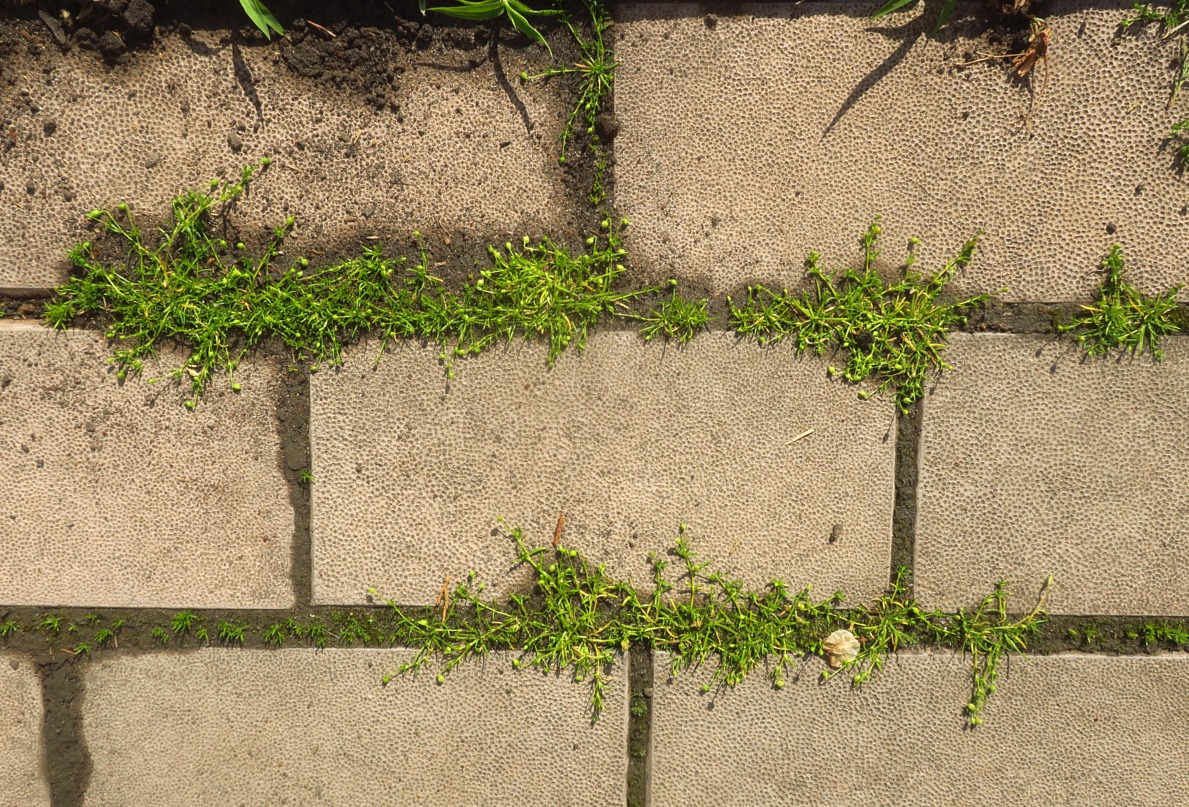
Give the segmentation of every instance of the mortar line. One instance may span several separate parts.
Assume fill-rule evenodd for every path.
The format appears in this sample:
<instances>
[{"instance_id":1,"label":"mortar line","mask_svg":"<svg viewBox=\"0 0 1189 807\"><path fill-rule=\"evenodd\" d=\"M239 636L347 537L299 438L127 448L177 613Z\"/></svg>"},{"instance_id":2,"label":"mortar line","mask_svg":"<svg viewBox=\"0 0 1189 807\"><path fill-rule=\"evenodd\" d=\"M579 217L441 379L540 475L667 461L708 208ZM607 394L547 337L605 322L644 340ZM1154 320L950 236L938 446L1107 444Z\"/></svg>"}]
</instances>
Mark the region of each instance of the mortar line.
<instances>
[{"instance_id":1,"label":"mortar line","mask_svg":"<svg viewBox=\"0 0 1189 807\"><path fill-rule=\"evenodd\" d=\"M77 666L78 657L55 657L43 655L35 660L39 675L43 708L42 743L42 765L50 790L50 804L54 807L81 807L92 771L92 762L83 731L82 710L84 691L82 672Z\"/></svg>"},{"instance_id":2,"label":"mortar line","mask_svg":"<svg viewBox=\"0 0 1189 807\"><path fill-rule=\"evenodd\" d=\"M896 579L898 569L903 568L909 569L910 595L912 591L912 576L915 571L915 539L917 512L917 490L919 471L922 424L924 407L922 399L911 404L907 414L897 413L896 424L893 518L889 576L891 581Z\"/></svg>"},{"instance_id":3,"label":"mortar line","mask_svg":"<svg viewBox=\"0 0 1189 807\"><path fill-rule=\"evenodd\" d=\"M280 444L278 461L287 483L290 503L293 509L294 525L291 549L290 572L296 609L308 609L313 602L312 581L312 542L311 505L313 483L303 478L303 474L312 474L312 449L310 441L311 399L311 381L309 372L302 372L295 378L285 378L276 408Z\"/></svg>"},{"instance_id":4,"label":"mortar line","mask_svg":"<svg viewBox=\"0 0 1189 807\"><path fill-rule=\"evenodd\" d=\"M627 758L626 804L630 807L650 807L651 750L654 682L654 660L652 651L640 642L632 647L628 656L628 673L630 692L628 707Z\"/></svg>"}]
</instances>

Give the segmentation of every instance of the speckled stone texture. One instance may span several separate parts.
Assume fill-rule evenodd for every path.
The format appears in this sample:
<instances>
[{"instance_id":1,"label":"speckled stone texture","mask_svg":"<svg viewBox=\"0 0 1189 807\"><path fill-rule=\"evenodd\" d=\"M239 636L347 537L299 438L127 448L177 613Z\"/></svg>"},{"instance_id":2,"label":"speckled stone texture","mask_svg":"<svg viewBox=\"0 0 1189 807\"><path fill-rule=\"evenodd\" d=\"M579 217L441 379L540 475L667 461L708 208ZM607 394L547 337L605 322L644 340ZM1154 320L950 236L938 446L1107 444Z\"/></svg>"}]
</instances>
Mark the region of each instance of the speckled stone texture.
<instances>
[{"instance_id":1,"label":"speckled stone texture","mask_svg":"<svg viewBox=\"0 0 1189 807\"><path fill-rule=\"evenodd\" d=\"M1119 35L1119 23L1132 12L1129 0L1094 4L1055 0L1044 8L1052 33L1047 87L1042 64L1038 69L1035 102L1028 87L1012 80L1004 59L959 67L988 50L984 12L976 3L961 3L949 27L930 36L938 10L923 3L872 24L873 3L746 5L710 19L702 5L630 4L617 6L615 109L621 128L615 141L617 206L633 223L629 245L636 263L657 277L691 277L721 292L752 281L789 285L799 283L806 254L819 250L829 265L855 265L859 256L858 237L876 214L884 214L886 265L899 263L909 237L922 237L920 270L934 271L981 227L986 231L977 261L959 278L958 289L1004 292L1003 299L1045 301L1089 298L1097 284L1096 267L1114 240L1126 246L1137 284L1151 292L1189 281L1189 209L1165 139L1180 115L1166 110L1175 41L1161 42L1155 26ZM1010 34L997 52L1013 48Z\"/></svg>"},{"instance_id":2,"label":"speckled stone texture","mask_svg":"<svg viewBox=\"0 0 1189 807\"><path fill-rule=\"evenodd\" d=\"M831 807L877 805L1027 807L1044 804L1165 806L1176 802L1189 786L1184 750L1189 746L1189 704L1183 696L1189 681L1189 656L1127 657L1070 655L1013 659L984 710L984 725L973 731L964 729L962 710L969 697L968 662L959 656L900 655L856 692L844 675L821 685L816 678L825 665L815 660L805 664L799 680L776 692L761 673L733 690L702 696L697 672L666 683L667 658L660 655L653 704L651 803L652 807L800 805Z\"/></svg>"},{"instance_id":3,"label":"speckled stone texture","mask_svg":"<svg viewBox=\"0 0 1189 807\"><path fill-rule=\"evenodd\" d=\"M36 669L29 659L17 654L0 652L0 807L50 807L49 787L43 772L41 739L43 710L40 683Z\"/></svg>"},{"instance_id":4,"label":"speckled stone texture","mask_svg":"<svg viewBox=\"0 0 1189 807\"><path fill-rule=\"evenodd\" d=\"M0 527L0 603L14 605L138 606L275 608L292 606L294 597L289 576L295 518L280 465L281 445L275 409L280 383L278 369L265 363L243 365L236 375L244 392L233 394L224 380L214 382L193 413L182 406L184 393L168 380L149 385L144 379L163 376L184 361L184 354L164 351L158 360L147 363L144 378L119 383L102 338L88 331L53 332L35 325L0 322Z\"/></svg>"},{"instance_id":5,"label":"speckled stone texture","mask_svg":"<svg viewBox=\"0 0 1189 807\"><path fill-rule=\"evenodd\" d=\"M136 54L129 66L108 69L95 52L75 50L47 61L14 54L4 73L16 80L0 101L0 116L14 128L15 146L2 157L0 200L0 288L55 286L65 278L65 250L86 236L82 216L87 210L127 201L141 217L164 217L171 199L183 188L204 187L213 177L238 175L240 168L270 155L276 161L237 208L244 232L270 232L289 214L298 220L287 252L294 255L371 235L396 238L416 228L428 234L560 233L568 228L557 145L567 88L562 82L519 83L514 77L541 64L537 49L501 47L500 62L509 81L503 88L486 49L388 53L383 58L405 69L393 98L401 110L376 113L358 94L297 77L279 62L274 46L231 46L228 32L195 31L189 40L166 34L151 53ZM241 75L259 100L258 110L237 78L235 50L243 60ZM524 106L519 111L509 92Z\"/></svg>"},{"instance_id":6,"label":"speckled stone texture","mask_svg":"<svg viewBox=\"0 0 1189 807\"><path fill-rule=\"evenodd\" d=\"M1149 357L1084 361L1073 344L1044 337L957 334L947 355L957 370L947 373L924 403L916 537L915 592L927 606L948 609L973 605L990 591L996 579L1006 579L1023 598L1014 604L1024 611L1048 573L1055 577L1048 610L1061 614L1189 615L1189 366L1189 338L1169 338L1164 362L1156 364Z\"/></svg>"},{"instance_id":7,"label":"speckled stone texture","mask_svg":"<svg viewBox=\"0 0 1189 807\"><path fill-rule=\"evenodd\" d=\"M462 664L439 686L432 671L381 685L381 676L414 659L414 650L330 649L255 650L207 649L192 653L125 657L96 663L87 674L81 715L94 767L84 805L158 804L165 775L171 804L204 807L211 804L588 805L600 807L625 802L627 702L626 677L618 667L607 686L606 709L598 723L590 725L589 689L563 676L511 669L512 654L496 653L483 662Z\"/></svg>"},{"instance_id":8,"label":"speckled stone texture","mask_svg":"<svg viewBox=\"0 0 1189 807\"><path fill-rule=\"evenodd\" d=\"M701 335L683 349L643 344L633 331L594 334L584 354L567 353L548 371L543 345L518 343L456 364L457 379L448 384L436 348L400 344L377 362L378 342L352 350L342 371L314 375L311 390L313 569L315 603L361 603L369 586L402 603L434 603L447 575L457 581L473 568L494 595L514 591L528 580L527 568L512 569L516 546L494 531L498 517L523 528L529 545L549 545L560 513L565 513L564 543L646 590L652 581L647 555L673 547L679 524L687 523L693 548L758 587L779 576L794 590L810 584L824 597L839 588L858 598L873 596L886 587L893 499L894 408L889 398L858 401L855 388L827 380L824 360L798 358L790 347L763 348L723 333ZM815 433L789 446L788 441L810 427Z\"/></svg>"}]
</instances>

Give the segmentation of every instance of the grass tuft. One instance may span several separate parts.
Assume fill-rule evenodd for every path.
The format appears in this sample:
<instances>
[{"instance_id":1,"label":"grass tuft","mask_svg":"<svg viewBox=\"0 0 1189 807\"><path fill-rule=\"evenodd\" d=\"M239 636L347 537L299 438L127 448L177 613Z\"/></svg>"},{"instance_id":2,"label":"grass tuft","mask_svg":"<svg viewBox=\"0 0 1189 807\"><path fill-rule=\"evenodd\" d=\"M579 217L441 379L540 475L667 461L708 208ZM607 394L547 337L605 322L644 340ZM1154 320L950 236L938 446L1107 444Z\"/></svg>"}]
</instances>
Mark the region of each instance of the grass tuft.
<instances>
[{"instance_id":1,"label":"grass tuft","mask_svg":"<svg viewBox=\"0 0 1189 807\"><path fill-rule=\"evenodd\" d=\"M1178 306L1174 298L1180 286L1153 298L1146 297L1127 281L1124 257L1120 245L1114 244L1100 266L1105 273L1094 304L1082 307L1087 313L1057 327L1059 333L1073 332L1076 342L1089 356L1102 356L1114 350L1130 351L1134 355L1149 349L1155 361L1161 360L1164 354L1160 344L1163 337L1177 332L1179 328L1172 318Z\"/></svg>"},{"instance_id":2,"label":"grass tuft","mask_svg":"<svg viewBox=\"0 0 1189 807\"><path fill-rule=\"evenodd\" d=\"M924 385L930 372L950 368L943 358L948 330L967 321L966 312L987 300L986 294L947 303L940 298L947 283L972 260L979 236L973 237L945 267L929 278L912 271L915 260L912 243L901 278L888 284L875 269L878 240L882 232L878 216L862 237L863 268L831 273L822 270L820 254L810 253L805 270L815 286L801 295L774 292L762 286L749 287L747 300L739 307L728 298L731 323L739 334L754 336L764 343L794 338L798 351L813 350L819 355L831 348L841 348L849 354L843 377L853 383L872 377L880 382L876 391L859 393L863 399L892 388L901 411L924 395Z\"/></svg>"},{"instance_id":3,"label":"grass tuft","mask_svg":"<svg viewBox=\"0 0 1189 807\"><path fill-rule=\"evenodd\" d=\"M709 320L708 299L688 300L680 296L674 280L672 296L655 307L645 316L636 317L644 323L641 332L646 343L659 336L684 344L690 341L698 332L706 327Z\"/></svg>"}]
</instances>

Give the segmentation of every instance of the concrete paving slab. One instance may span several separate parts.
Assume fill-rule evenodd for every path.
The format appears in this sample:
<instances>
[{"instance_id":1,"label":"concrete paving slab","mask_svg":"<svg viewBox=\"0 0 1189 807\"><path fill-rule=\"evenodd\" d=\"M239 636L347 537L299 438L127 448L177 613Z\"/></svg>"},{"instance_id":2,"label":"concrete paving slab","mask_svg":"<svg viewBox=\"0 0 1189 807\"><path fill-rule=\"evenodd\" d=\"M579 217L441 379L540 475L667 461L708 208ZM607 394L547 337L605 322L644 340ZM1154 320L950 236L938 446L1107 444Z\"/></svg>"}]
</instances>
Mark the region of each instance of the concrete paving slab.
<instances>
[{"instance_id":1,"label":"concrete paving slab","mask_svg":"<svg viewBox=\"0 0 1189 807\"><path fill-rule=\"evenodd\" d=\"M93 769L84 804L153 804L160 798L163 772L168 772L171 805L250 804L387 804L468 805L557 804L601 806L624 803L626 786L627 678L619 667L608 686L605 713L592 727L588 710L589 690L565 677L511 669L512 655L497 652L482 663L460 665L439 687L432 672L380 686L381 675L414 658L414 650L328 649L240 650L212 648L186 654L157 654L99 662L87 673L82 717Z\"/></svg>"},{"instance_id":2,"label":"concrete paving slab","mask_svg":"<svg viewBox=\"0 0 1189 807\"><path fill-rule=\"evenodd\" d=\"M1155 364L1149 358L1085 361L1071 343L1038 336L955 334L947 357L958 370L946 373L924 404L916 537L916 594L929 606L950 609L972 605L988 593L997 579L1008 579L1017 593L1031 598L1049 573L1055 576L1048 610L1061 614L1189 615L1189 608L1189 438L1189 338L1169 338L1165 361ZM1025 611L1031 604L1023 597L1016 603Z\"/></svg>"},{"instance_id":3,"label":"concrete paving slab","mask_svg":"<svg viewBox=\"0 0 1189 807\"><path fill-rule=\"evenodd\" d=\"M19 52L6 57L5 71L14 81L0 105L12 141L0 173L0 204L8 213L0 222L0 289L56 286L65 279L65 250L87 237L82 215L92 208L111 208L123 200L143 217L165 217L171 199L184 188L203 188L212 178L237 176L241 168L270 155L276 162L237 209L245 234L268 233L290 214L298 223L287 252L294 255L352 243L365 236L403 237L416 228L428 234L561 233L568 222L558 157L560 127L565 115L566 86L559 82L501 81L486 45L470 51L439 45L425 50L376 53L397 77L391 100L400 108L377 111L357 92L297 76L278 57L277 46L234 45L232 32L212 30L160 36L151 53L135 54L127 67L108 68L96 52L76 49L49 62ZM507 77L538 70L544 50L500 47L499 64Z\"/></svg>"},{"instance_id":4,"label":"concrete paving slab","mask_svg":"<svg viewBox=\"0 0 1189 807\"><path fill-rule=\"evenodd\" d=\"M709 15L702 4L624 4L617 7L615 111L621 127L615 142L617 208L633 221L629 246L638 265L657 277L690 277L722 292L755 281L793 286L801 282L803 262L811 250L820 251L829 265L856 265L859 236L877 213L884 216L886 266L897 266L909 237L921 236L918 269L934 271L981 227L985 232L978 257L955 288L1003 293L1007 300L1056 301L1089 298L1097 285L1096 267L1115 240L1125 245L1137 283L1150 292L1189 281L1189 212L1166 140L1179 115L1166 110L1175 41L1161 42L1155 26L1119 36L1119 24L1132 13L1130 0L1094 4L1056 0L1045 7L1052 36L1046 85L1042 64L1032 86L1013 80L1003 59L962 67L980 53L994 51L975 3L960 4L953 20L940 35L930 35L938 11L921 4L872 24L872 3L742 5L737 12ZM999 51L1014 47L1007 36Z\"/></svg>"},{"instance_id":5,"label":"concrete paving slab","mask_svg":"<svg viewBox=\"0 0 1189 807\"><path fill-rule=\"evenodd\" d=\"M43 707L40 682L36 669L29 659L17 654L0 652L0 807L50 807L49 783L45 778L42 757L42 736Z\"/></svg>"},{"instance_id":6,"label":"concrete paving slab","mask_svg":"<svg viewBox=\"0 0 1189 807\"><path fill-rule=\"evenodd\" d=\"M654 807L682 805L931 805L1166 805L1189 787L1184 748L1189 747L1189 708L1182 694L1189 683L1189 657L1182 654L1152 657L1059 656L1013 659L984 710L985 723L976 730L964 730L962 709L969 697L968 662L959 656L901 655L856 692L843 676L820 685L817 676L824 664L808 662L798 681L777 692L759 675L732 691L702 696L696 672L666 683L661 672L669 662L661 655L653 703L651 803Z\"/></svg>"},{"instance_id":7,"label":"concrete paving slab","mask_svg":"<svg viewBox=\"0 0 1189 807\"><path fill-rule=\"evenodd\" d=\"M182 406L185 393L169 381L146 383L181 365L186 356L166 351L146 366L144 377L120 384L101 335L82 331L55 332L30 324L0 322L0 471L6 483L0 487L0 604L36 605L277 608L294 604L290 570L295 518L282 468L282 441L275 409L282 385L278 369L264 363L243 365L236 373L244 391L234 394L227 384L214 383L193 413Z\"/></svg>"},{"instance_id":8,"label":"concrete paving slab","mask_svg":"<svg viewBox=\"0 0 1189 807\"><path fill-rule=\"evenodd\" d=\"M874 596L887 585L893 500L895 421L891 398L858 401L854 388L827 380L825 360L798 358L789 346L765 348L724 333L702 334L683 349L644 344L633 331L594 334L584 354L567 353L548 371L543 346L517 344L457 364L457 379L448 385L435 348L400 344L376 362L381 346L372 342L353 350L341 371L316 374L311 389L313 588L315 603L361 603L369 585L402 603L434 603L447 575L457 581L473 568L496 595L514 591L528 580L527 569L513 569L514 544L493 532L499 517L523 529L531 546L551 542L560 512L565 514L564 542L645 590L652 586L648 554L670 549L683 522L695 549L757 587L780 577L794 590L809 584L824 597L840 588L855 597ZM788 446L788 441L809 428L814 434Z\"/></svg>"}]
</instances>

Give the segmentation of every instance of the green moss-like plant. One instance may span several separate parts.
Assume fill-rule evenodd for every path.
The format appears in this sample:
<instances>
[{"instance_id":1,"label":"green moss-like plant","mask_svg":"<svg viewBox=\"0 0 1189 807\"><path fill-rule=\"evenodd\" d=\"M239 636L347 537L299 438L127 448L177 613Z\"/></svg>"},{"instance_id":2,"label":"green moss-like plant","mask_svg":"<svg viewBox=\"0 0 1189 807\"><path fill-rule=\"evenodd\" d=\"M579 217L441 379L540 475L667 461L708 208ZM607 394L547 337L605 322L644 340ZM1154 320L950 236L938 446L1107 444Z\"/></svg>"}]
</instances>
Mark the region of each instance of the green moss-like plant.
<instances>
[{"instance_id":1,"label":"green moss-like plant","mask_svg":"<svg viewBox=\"0 0 1189 807\"><path fill-rule=\"evenodd\" d=\"M1128 351L1134 355L1149 350L1156 361L1163 359L1162 338L1180 330L1173 318L1177 305L1175 298L1179 286L1155 297L1146 297L1126 280L1125 260L1120 245L1114 244L1100 266L1105 274L1094 304L1081 306L1086 314L1056 328L1061 333L1073 333L1076 342L1089 356L1101 356L1115 350Z\"/></svg>"},{"instance_id":2,"label":"green moss-like plant","mask_svg":"<svg viewBox=\"0 0 1189 807\"><path fill-rule=\"evenodd\" d=\"M646 596L565 546L529 548L519 528L504 533L516 546L518 563L530 566L535 580L531 591L499 603L485 599L473 572L442 601L440 613L410 612L389 600L389 641L419 648L414 659L384 677L384 683L437 662L436 680L442 684L456 666L498 650L522 652L512 666L570 673L575 681L590 685L592 718L597 719L604 706L606 675L618 656L637 643L670 654L674 674L707 664L714 668L702 690L736 686L764 665L773 687L781 689L804 656L823 653L823 640L838 628L850 628L861 645L856 655L822 677L848 671L856 688L881 669L889 654L917 645L953 647L970 657L972 695L964 710L969 726L979 726L986 699L995 691L998 666L1008 653L1021 653L1042 622L1047 581L1034 610L1019 619L1009 618L1003 582L971 613L946 614L922 609L909 594L907 570L899 570L887 593L870 606L845 607L841 592L815 603L808 588L794 594L778 579L759 592L712 569L691 547L683 526L671 554L676 558L677 581L666 574L669 560L652 555L653 591ZM357 628L364 636L376 629L375 619Z\"/></svg>"},{"instance_id":3,"label":"green moss-like plant","mask_svg":"<svg viewBox=\"0 0 1189 807\"><path fill-rule=\"evenodd\" d=\"M737 307L729 297L730 321L739 334L753 336L765 343L793 338L798 351L812 350L820 355L833 347L847 352L847 363L841 375L851 383L873 378L880 382L875 392L859 393L864 398L891 388L902 411L924 395L924 385L931 372L950 368L943 358L948 331L967 321L967 312L986 301L986 294L950 302L941 297L947 283L972 260L979 236L970 239L953 259L934 275L926 277L912 270L916 259L911 247L900 279L887 283L874 268L881 229L878 216L862 237L863 268L830 273L823 270L819 253L810 253L805 270L814 287L804 294L778 293L761 286L750 287L746 301Z\"/></svg>"},{"instance_id":4,"label":"green moss-like plant","mask_svg":"<svg viewBox=\"0 0 1189 807\"><path fill-rule=\"evenodd\" d=\"M88 218L115 238L124 253L114 260L102 260L90 241L77 245L69 254L79 273L58 289L44 316L53 327L64 328L82 317L99 316L108 321L107 336L121 343L114 356L121 373L138 372L163 341L176 340L191 347L188 361L171 375L191 383L190 409L214 374L226 371L235 390L234 370L245 354L266 339L277 339L315 369L323 362L339 363L344 344L371 332L385 339L416 338L440 342L448 368L453 357L475 354L503 340L520 337L546 340L550 365L568 345L583 348L590 326L650 289L620 292L612 287L625 269L617 230L605 218L600 235L586 239L586 250L575 254L549 240L489 248L490 266L478 272L478 278L453 290L432 274L424 248L417 262L385 257L378 248L368 248L359 256L328 267L314 268L303 257L286 268L277 267L283 240L295 224L292 216L276 229L260 258L246 257L242 244L231 245L214 234L211 221L247 190L256 168L246 167L236 182L212 182L208 193L190 191L173 201L171 226L151 236L141 231L127 205L89 212Z\"/></svg>"}]
</instances>

